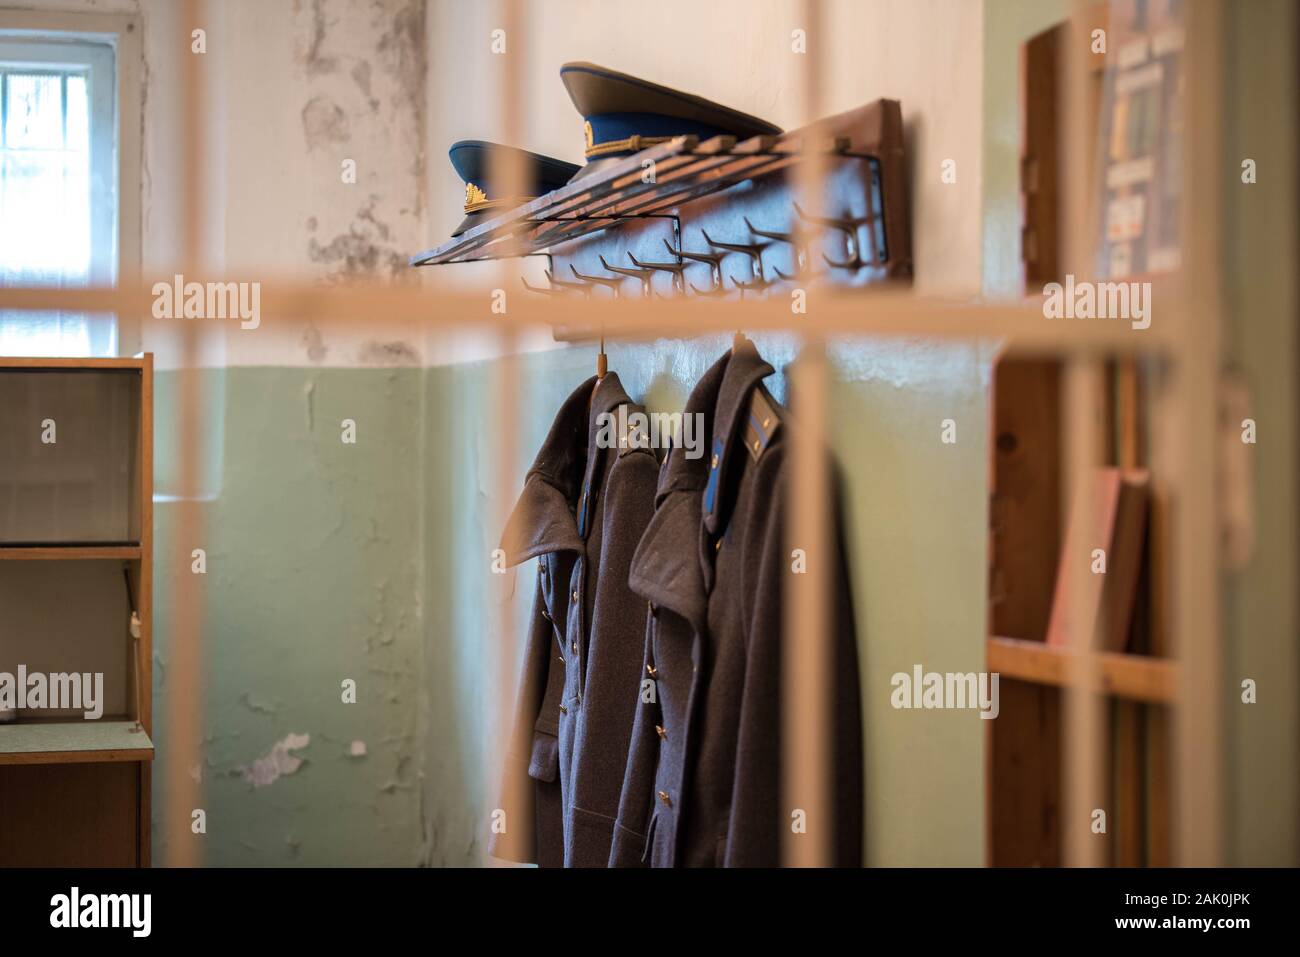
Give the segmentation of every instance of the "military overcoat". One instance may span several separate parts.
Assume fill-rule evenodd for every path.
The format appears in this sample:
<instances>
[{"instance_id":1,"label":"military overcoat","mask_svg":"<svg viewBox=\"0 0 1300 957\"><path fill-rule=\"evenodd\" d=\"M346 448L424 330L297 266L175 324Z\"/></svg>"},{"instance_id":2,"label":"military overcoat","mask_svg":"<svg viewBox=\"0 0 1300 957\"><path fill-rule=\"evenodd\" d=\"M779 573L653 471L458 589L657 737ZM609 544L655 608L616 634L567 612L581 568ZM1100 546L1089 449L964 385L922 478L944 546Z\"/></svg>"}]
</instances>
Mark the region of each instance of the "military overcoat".
<instances>
[{"instance_id":1,"label":"military overcoat","mask_svg":"<svg viewBox=\"0 0 1300 957\"><path fill-rule=\"evenodd\" d=\"M502 545L509 566L537 557L538 573L503 792L504 833L494 829L489 851L498 857L545 866L606 866L628 751L643 658L645 601L633 595L628 585L631 558L653 511L659 463L644 434L626 427L630 413L644 410L632 403L614 372L601 379L590 378L566 400L526 477L523 491L508 521Z\"/></svg>"},{"instance_id":2,"label":"military overcoat","mask_svg":"<svg viewBox=\"0 0 1300 957\"><path fill-rule=\"evenodd\" d=\"M611 866L772 866L780 863L781 834L792 826L789 810L780 806L780 674L783 579L793 570L784 532L785 495L790 481L789 418L760 382L774 371L745 340L706 372L688 400L686 415L703 414L708 453L694 460L674 447L660 472L655 513L633 559L630 581L633 591L649 602L642 676L653 682L653 693L640 696L610 862ZM830 563L832 604L828 611L833 657L831 760L834 768L832 822L808 821L809 828L829 825L834 864L860 865L863 803L861 726L856 643L843 548L834 533Z\"/></svg>"}]
</instances>

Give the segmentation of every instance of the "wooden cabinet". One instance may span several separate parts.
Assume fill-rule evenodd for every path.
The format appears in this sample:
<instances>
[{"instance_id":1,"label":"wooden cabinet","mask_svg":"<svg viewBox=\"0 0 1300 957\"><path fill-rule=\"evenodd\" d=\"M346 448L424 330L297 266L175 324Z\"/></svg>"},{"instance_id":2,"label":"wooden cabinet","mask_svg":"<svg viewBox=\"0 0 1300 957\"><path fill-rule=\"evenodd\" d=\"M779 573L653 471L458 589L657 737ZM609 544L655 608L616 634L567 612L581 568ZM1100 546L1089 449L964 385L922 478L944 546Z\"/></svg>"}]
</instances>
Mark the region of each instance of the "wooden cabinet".
<instances>
[{"instance_id":1,"label":"wooden cabinet","mask_svg":"<svg viewBox=\"0 0 1300 957\"><path fill-rule=\"evenodd\" d=\"M0 723L0 866L149 866L152 739L152 355L132 359L0 359L0 682L7 681L19 707L15 721Z\"/></svg>"}]
</instances>

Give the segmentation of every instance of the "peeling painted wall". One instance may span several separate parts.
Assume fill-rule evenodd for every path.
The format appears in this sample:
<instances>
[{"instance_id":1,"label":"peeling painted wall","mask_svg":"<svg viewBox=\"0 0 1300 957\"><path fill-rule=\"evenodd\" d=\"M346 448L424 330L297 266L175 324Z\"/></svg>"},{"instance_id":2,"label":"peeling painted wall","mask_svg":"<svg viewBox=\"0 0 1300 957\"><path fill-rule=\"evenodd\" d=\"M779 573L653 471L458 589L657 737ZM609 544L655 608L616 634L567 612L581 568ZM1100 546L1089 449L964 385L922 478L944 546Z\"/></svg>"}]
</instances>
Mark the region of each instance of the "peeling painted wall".
<instances>
[{"instance_id":1,"label":"peeling painted wall","mask_svg":"<svg viewBox=\"0 0 1300 957\"><path fill-rule=\"evenodd\" d=\"M228 267L236 272L292 271L331 280L406 278L406 258L422 230L423 199L424 4L416 0L299 0L271 3L242 1L220 4L222 35L233 41L228 51L226 107L233 131L247 127L248 135L228 138L224 156L227 216L225 254ZM351 162L355 164L355 183L347 182Z\"/></svg>"},{"instance_id":2,"label":"peeling painted wall","mask_svg":"<svg viewBox=\"0 0 1300 957\"><path fill-rule=\"evenodd\" d=\"M216 864L411 865L422 860L419 730L415 722L422 664L419 515L421 472L420 345L383 328L382 317L360 316L353 330L320 329L307 322L270 323L252 332L228 330L208 348L205 388L210 503L205 504L209 559L204 661L206 736L203 774L208 812L207 861ZM290 277L333 283L356 279L404 281L406 257L424 233L424 4L418 0L225 1L208 5L208 134L211 138L209 225L202 239L209 269L227 279L267 282ZM175 157L169 142L177 116L163 101L145 120L153 191L146 199L156 269L171 267L161 238L173 231ZM157 714L166 715L170 574L185 572L185 560L168 561L170 506L157 506ZM166 87L174 62L166 45L169 10L144 0L152 94ZM166 470L174 434L159 431L156 460ZM158 382L158 407L168 409L172 377L163 371ZM357 445L340 442L340 421L357 421ZM340 681L357 681L357 704L342 704ZM146 343L168 368L171 345L160 338ZM166 769L166 729L160 727L157 775Z\"/></svg>"},{"instance_id":3,"label":"peeling painted wall","mask_svg":"<svg viewBox=\"0 0 1300 957\"><path fill-rule=\"evenodd\" d=\"M226 269L235 278L266 278L288 274L334 283L356 279L408 282L414 278L405 261L425 235L425 4L419 0L299 0L270 3L241 1L219 4L224 34L233 39L225 65L225 109L230 130L248 130L227 140L223 159L225 235L220 245ZM226 360L230 364L372 366L419 364L419 342L398 341L378 328L383 316L359 316L355 330L319 329L309 323L290 323L264 335L227 337Z\"/></svg>"},{"instance_id":4,"label":"peeling painted wall","mask_svg":"<svg viewBox=\"0 0 1300 957\"><path fill-rule=\"evenodd\" d=\"M423 729L417 724L424 650L419 504L423 494L420 454L422 371L411 368L383 370L238 368L204 373L225 378L224 451L220 495L202 506L207 572L204 577L202 798L207 812L206 863L224 866L299 865L411 866L425 859L420 812ZM174 611L172 580L190 569L190 554L173 552L174 508L158 503L156 514L155 637L155 787L169 769L168 723ZM177 376L165 371L156 380L159 406L173 403ZM156 825L164 807L155 802L155 860L167 862L166 832ZM349 417L357 423L357 444L342 443L340 422ZM343 703L343 680L356 681L356 703ZM160 436L156 457L173 457L175 447Z\"/></svg>"}]
</instances>

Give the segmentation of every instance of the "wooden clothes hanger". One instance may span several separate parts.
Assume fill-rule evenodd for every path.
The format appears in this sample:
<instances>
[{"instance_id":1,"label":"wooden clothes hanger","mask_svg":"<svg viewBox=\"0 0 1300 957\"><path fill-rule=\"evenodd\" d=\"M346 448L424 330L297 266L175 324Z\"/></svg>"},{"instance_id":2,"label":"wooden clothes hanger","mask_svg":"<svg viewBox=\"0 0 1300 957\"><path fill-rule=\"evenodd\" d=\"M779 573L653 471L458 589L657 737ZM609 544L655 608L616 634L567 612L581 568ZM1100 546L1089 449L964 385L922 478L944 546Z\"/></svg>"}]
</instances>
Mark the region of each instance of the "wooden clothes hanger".
<instances>
[{"instance_id":1,"label":"wooden clothes hanger","mask_svg":"<svg viewBox=\"0 0 1300 957\"><path fill-rule=\"evenodd\" d=\"M599 341L599 350L597 358L597 382L589 396L588 406L590 410L594 401L594 395L601 381L606 377L608 370L608 358L605 351L605 342L604 333L602 328Z\"/></svg>"}]
</instances>

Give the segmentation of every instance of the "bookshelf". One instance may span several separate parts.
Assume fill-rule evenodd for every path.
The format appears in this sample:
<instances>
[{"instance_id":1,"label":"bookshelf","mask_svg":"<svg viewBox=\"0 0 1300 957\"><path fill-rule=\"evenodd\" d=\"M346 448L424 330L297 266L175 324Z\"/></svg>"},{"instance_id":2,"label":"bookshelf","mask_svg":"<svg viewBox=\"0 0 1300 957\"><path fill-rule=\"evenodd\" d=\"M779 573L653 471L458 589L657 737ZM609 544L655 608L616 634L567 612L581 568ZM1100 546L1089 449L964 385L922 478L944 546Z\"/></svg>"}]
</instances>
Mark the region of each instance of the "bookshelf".
<instances>
[{"instance_id":1,"label":"bookshelf","mask_svg":"<svg viewBox=\"0 0 1300 957\"><path fill-rule=\"evenodd\" d=\"M1119 866L1169 866L1172 774L1170 729L1186 675L1170 655L1172 476L1151 445L1167 386L1159 363L1130 357L1106 358L1083 399L1084 417L1066 415L1067 370L1062 360L1002 355L993 369L990 451L990 583L986 667L1003 676L1000 718L986 732L987 864L1013 866L1079 864L1078 796L1107 811L1108 831L1085 838L1092 863ZM1072 261L1086 261L1106 207L1097 172L1114 160L1115 141L1103 134L1107 53L1071 63L1066 51L1081 49L1079 27L1105 27L1115 44L1126 28L1105 5L1083 5L1081 21L1063 23L1027 40L1021 50L1023 274L1027 291L1063 279L1068 270L1064 223L1069 175L1082 178L1075 216L1084 228ZM1109 552L1108 583L1121 571L1133 576L1135 594L1096 641L1082 627L1073 644L1062 644L1052 618L1059 617L1057 575L1080 488L1090 486L1093 475L1068 474L1071 443L1098 467L1143 473L1146 500L1138 536L1104 541L1086 533ZM1070 698L1099 700L1096 753L1089 755L1080 728L1066 728ZM1097 763L1093 781L1072 785L1076 807L1067 807L1068 745ZM1066 97L1071 69L1080 70L1074 104L1083 107L1077 140L1071 141L1059 103ZM1160 278L1149 274L1115 269L1122 278Z\"/></svg>"},{"instance_id":2,"label":"bookshelf","mask_svg":"<svg viewBox=\"0 0 1300 957\"><path fill-rule=\"evenodd\" d=\"M0 358L0 552L0 605L6 608L0 643L0 673L91 676L81 687L94 692L94 717L87 717L89 700L49 695L0 728L0 866L150 866L152 727L152 576L153 371L151 354L132 359Z\"/></svg>"}]
</instances>

